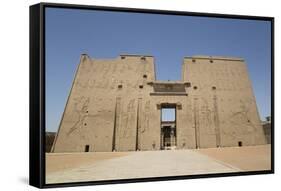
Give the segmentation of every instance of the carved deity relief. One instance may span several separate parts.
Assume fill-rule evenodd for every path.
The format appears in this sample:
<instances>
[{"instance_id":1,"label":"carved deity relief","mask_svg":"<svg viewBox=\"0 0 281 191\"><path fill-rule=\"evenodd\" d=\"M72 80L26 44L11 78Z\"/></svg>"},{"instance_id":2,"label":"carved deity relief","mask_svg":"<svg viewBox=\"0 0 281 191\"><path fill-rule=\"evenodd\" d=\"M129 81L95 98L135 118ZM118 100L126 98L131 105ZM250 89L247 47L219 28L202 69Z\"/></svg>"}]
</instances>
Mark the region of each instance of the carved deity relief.
<instances>
[{"instance_id":1,"label":"carved deity relief","mask_svg":"<svg viewBox=\"0 0 281 191\"><path fill-rule=\"evenodd\" d=\"M229 118L228 122L229 121L231 125L238 126L245 125L245 128L237 128L240 134L246 134L256 130L256 128L252 121L251 122L250 113L250 109L252 106L252 100L250 99L246 100L240 100L240 102L239 109L235 110L236 111L231 111ZM246 128L247 127L249 128Z\"/></svg>"},{"instance_id":2,"label":"carved deity relief","mask_svg":"<svg viewBox=\"0 0 281 191\"><path fill-rule=\"evenodd\" d=\"M200 107L201 112L200 113L202 117L201 118L200 122L202 127L203 127L210 130L212 126L211 127L212 122L211 117L212 112L209 108L209 106L208 102L205 98L201 98L201 109Z\"/></svg>"},{"instance_id":3,"label":"carved deity relief","mask_svg":"<svg viewBox=\"0 0 281 191\"><path fill-rule=\"evenodd\" d=\"M86 117L87 119L88 113L88 108L90 101L90 99L91 98L82 96L74 99L75 103L74 104L74 111L78 117L77 121L74 123L67 133L68 136L73 133L73 132L82 128L83 128Z\"/></svg>"},{"instance_id":4,"label":"carved deity relief","mask_svg":"<svg viewBox=\"0 0 281 191\"><path fill-rule=\"evenodd\" d=\"M191 122L193 120L192 117L192 107L190 99L187 99L186 108L187 115L186 118L187 116L187 121Z\"/></svg>"},{"instance_id":5,"label":"carved deity relief","mask_svg":"<svg viewBox=\"0 0 281 191\"><path fill-rule=\"evenodd\" d=\"M127 112L125 113L123 113L123 132L122 137L125 138L129 138L131 133L132 122L134 122L135 114L135 99L131 99L128 104L127 107Z\"/></svg>"},{"instance_id":6,"label":"carved deity relief","mask_svg":"<svg viewBox=\"0 0 281 191\"><path fill-rule=\"evenodd\" d=\"M144 115L143 124L141 128L141 133L144 133L149 130L149 124L150 108L150 101L146 101L144 111Z\"/></svg>"}]
</instances>

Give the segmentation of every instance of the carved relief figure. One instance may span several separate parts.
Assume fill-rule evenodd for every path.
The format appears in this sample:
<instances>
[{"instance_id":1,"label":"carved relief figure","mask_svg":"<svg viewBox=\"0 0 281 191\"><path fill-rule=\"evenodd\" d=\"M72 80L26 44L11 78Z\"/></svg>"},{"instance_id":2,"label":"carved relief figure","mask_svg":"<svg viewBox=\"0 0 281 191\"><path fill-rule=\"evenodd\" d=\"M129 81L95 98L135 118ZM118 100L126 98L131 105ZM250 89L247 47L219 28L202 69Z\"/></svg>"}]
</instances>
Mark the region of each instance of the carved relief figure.
<instances>
[{"instance_id":1,"label":"carved relief figure","mask_svg":"<svg viewBox=\"0 0 281 191\"><path fill-rule=\"evenodd\" d=\"M77 98L75 99L74 108L74 112L78 115L78 119L77 120L70 129L67 134L68 136L74 132L75 131L83 127L84 123L85 120L88 115L88 108L90 101L90 99L91 98L82 96L82 97Z\"/></svg>"},{"instance_id":2,"label":"carved relief figure","mask_svg":"<svg viewBox=\"0 0 281 191\"><path fill-rule=\"evenodd\" d=\"M149 130L149 124L150 108L150 101L146 101L145 106L144 114L144 118L143 122L144 121L143 125L141 129L141 133L143 133Z\"/></svg>"}]
</instances>

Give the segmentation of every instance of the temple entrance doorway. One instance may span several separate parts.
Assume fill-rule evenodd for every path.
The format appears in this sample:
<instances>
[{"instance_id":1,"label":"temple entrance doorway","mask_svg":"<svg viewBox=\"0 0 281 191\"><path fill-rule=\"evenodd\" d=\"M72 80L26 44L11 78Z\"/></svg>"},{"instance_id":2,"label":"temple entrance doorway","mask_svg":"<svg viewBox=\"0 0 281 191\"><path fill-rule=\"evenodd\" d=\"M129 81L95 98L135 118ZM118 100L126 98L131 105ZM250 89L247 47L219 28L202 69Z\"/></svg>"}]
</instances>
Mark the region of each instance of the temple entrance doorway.
<instances>
[{"instance_id":1,"label":"temple entrance doorway","mask_svg":"<svg viewBox=\"0 0 281 191\"><path fill-rule=\"evenodd\" d=\"M174 104L162 104L161 107L161 123L160 121L161 127L161 138L160 142L161 146L161 150L168 150L175 149L176 147L176 105Z\"/></svg>"}]
</instances>

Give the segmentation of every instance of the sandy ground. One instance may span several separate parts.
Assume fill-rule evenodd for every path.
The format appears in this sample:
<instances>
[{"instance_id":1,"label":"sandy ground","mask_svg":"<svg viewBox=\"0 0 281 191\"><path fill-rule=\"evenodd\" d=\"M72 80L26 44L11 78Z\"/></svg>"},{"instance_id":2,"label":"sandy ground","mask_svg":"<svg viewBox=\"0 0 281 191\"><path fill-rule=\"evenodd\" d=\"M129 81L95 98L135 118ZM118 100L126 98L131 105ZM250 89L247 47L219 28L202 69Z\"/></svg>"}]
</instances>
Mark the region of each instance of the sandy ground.
<instances>
[{"instance_id":1,"label":"sandy ground","mask_svg":"<svg viewBox=\"0 0 281 191\"><path fill-rule=\"evenodd\" d=\"M231 165L246 171L268 170L272 169L271 168L271 145L262 145L258 146L238 147L213 148L203 149L198 149L197 152L199 152L215 159Z\"/></svg>"},{"instance_id":2,"label":"sandy ground","mask_svg":"<svg viewBox=\"0 0 281 191\"><path fill-rule=\"evenodd\" d=\"M221 164L221 163L211 158L193 150L168 150L164 151L150 151L132 152L126 156L94 162L91 164L86 165L84 164L78 167L55 172L51 173L47 173L46 179L46 183L80 182L86 181L103 180L126 179L138 178L153 177L175 176L198 174L219 173L236 172L241 170L226 164Z\"/></svg>"},{"instance_id":3,"label":"sandy ground","mask_svg":"<svg viewBox=\"0 0 281 191\"><path fill-rule=\"evenodd\" d=\"M113 152L115 153L107 152L92 153L88 152L90 153L47 153L46 156L46 174L50 173L72 169L81 166L96 163L99 161L104 161L106 160L124 156L128 155L130 153L124 152Z\"/></svg>"},{"instance_id":4,"label":"sandy ground","mask_svg":"<svg viewBox=\"0 0 281 191\"><path fill-rule=\"evenodd\" d=\"M184 150L154 151L124 152L107 152L85 153L54 153L46 154L46 183L77 182L99 180L105 180L150 177L169 176L182 175L201 174L231 172L262 170L269 170L271 160L270 145L261 145L263 146L239 147L211 148L206 149Z\"/></svg>"}]
</instances>

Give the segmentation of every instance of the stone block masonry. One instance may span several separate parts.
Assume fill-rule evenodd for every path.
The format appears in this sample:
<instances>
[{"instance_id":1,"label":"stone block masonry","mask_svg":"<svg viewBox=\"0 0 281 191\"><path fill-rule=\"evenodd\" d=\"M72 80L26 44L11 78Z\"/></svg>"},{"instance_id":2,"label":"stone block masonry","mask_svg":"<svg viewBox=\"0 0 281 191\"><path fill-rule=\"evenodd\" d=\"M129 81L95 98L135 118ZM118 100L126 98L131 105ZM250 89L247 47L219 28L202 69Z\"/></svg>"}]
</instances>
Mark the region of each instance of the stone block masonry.
<instances>
[{"instance_id":1,"label":"stone block masonry","mask_svg":"<svg viewBox=\"0 0 281 191\"><path fill-rule=\"evenodd\" d=\"M102 152L148 150L173 149L185 149L219 147L244 146L266 144L266 139L261 124L251 83L244 60L239 58L201 56L185 57L182 66L182 76L180 81L160 81L156 80L154 57L145 55L121 55L115 59L93 59L83 53L80 60L55 140L52 150L54 152ZM175 109L176 116L174 121L162 122L161 113L164 108Z\"/></svg>"}]
</instances>

